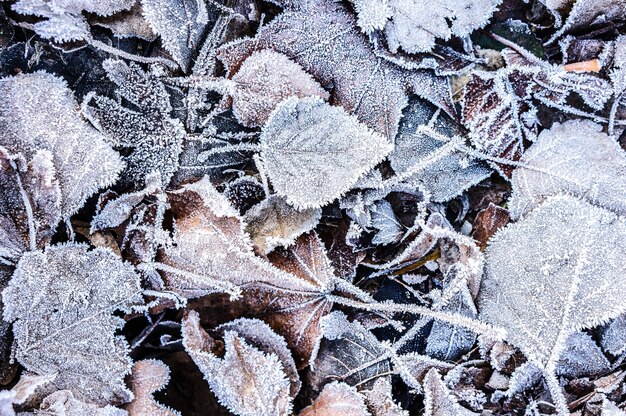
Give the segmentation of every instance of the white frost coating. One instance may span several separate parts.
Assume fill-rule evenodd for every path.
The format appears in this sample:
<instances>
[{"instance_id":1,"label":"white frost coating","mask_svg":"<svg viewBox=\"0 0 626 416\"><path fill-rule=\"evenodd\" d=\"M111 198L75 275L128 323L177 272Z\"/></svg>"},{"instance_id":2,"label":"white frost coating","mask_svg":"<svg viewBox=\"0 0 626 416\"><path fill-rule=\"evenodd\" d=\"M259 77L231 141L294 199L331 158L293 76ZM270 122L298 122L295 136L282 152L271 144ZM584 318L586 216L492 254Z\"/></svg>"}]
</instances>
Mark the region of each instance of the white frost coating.
<instances>
[{"instance_id":1,"label":"white frost coating","mask_svg":"<svg viewBox=\"0 0 626 416\"><path fill-rule=\"evenodd\" d=\"M116 310L130 311L131 307L142 302L140 280L130 264L123 263L111 250L100 248L88 251L86 245L69 243L61 246L48 246L45 252L29 252L23 255L8 286L1 295L4 305L3 317L6 322L13 322L16 358L25 368L40 375L58 374L53 383L56 388L70 390L77 399L101 405L127 402L132 396L124 382L124 376L130 372L131 361L128 355L128 346L123 337L114 335L116 331L124 325L124 320L111 314Z\"/></svg>"},{"instance_id":2,"label":"white frost coating","mask_svg":"<svg viewBox=\"0 0 626 416\"><path fill-rule=\"evenodd\" d=\"M457 400L441 379L441 377L437 370L433 368L429 371L424 379L423 385L425 397L425 416L467 416L476 414L458 404Z\"/></svg>"},{"instance_id":3,"label":"white frost coating","mask_svg":"<svg viewBox=\"0 0 626 416\"><path fill-rule=\"evenodd\" d=\"M27 159L31 159L41 148L50 151L53 156L53 162L60 185L62 197L62 218L67 219L81 208L88 197L99 189L113 184L123 166L120 156L106 142L106 138L81 118L76 100L64 81L60 78L44 72L37 73L0 79L0 94L4 103L0 108L0 143L10 151L16 153L21 152Z\"/></svg>"},{"instance_id":4,"label":"white frost coating","mask_svg":"<svg viewBox=\"0 0 626 416\"><path fill-rule=\"evenodd\" d=\"M333 107L316 97L309 97L302 99L293 97L286 100L273 112L263 130L260 138L261 154L267 173L278 195L284 196L290 204L299 209L320 207L343 195L366 173L385 158L394 147L384 137L368 128L339 107Z\"/></svg>"},{"instance_id":5,"label":"white frost coating","mask_svg":"<svg viewBox=\"0 0 626 416\"><path fill-rule=\"evenodd\" d=\"M154 32L160 35L164 46L185 72L189 69L193 55L198 46L209 20L205 2L201 0L142 0L143 15L150 25Z\"/></svg>"},{"instance_id":6,"label":"white frost coating","mask_svg":"<svg viewBox=\"0 0 626 416\"><path fill-rule=\"evenodd\" d=\"M530 167L520 167L515 170L512 177L513 191L508 204L512 220L517 220L541 203L546 197L565 192L584 199L593 204L601 206L620 215L626 215L626 153L615 140L601 131L603 127L590 121L576 120L554 125L550 130L544 130L539 136L536 143L525 152L521 160Z\"/></svg>"},{"instance_id":7,"label":"white frost coating","mask_svg":"<svg viewBox=\"0 0 626 416\"><path fill-rule=\"evenodd\" d=\"M384 30L391 51L396 52L400 48L409 53L429 52L435 45L436 39L449 40L452 36L463 37L468 35L475 30L484 27L502 0L353 0L358 16L358 24L365 33L370 34L377 30Z\"/></svg>"},{"instance_id":8,"label":"white frost coating","mask_svg":"<svg viewBox=\"0 0 626 416\"><path fill-rule=\"evenodd\" d=\"M626 263L626 248L623 243L623 237L626 233L626 221L603 208L596 207L570 196L556 196L550 198L518 222L503 229L492 239L486 252L487 262L478 300L481 321L508 329L507 340L522 350L531 362L550 373L554 371L569 336L575 332L602 324L624 312L626 305L621 301L626 295L626 287L622 284Z\"/></svg>"},{"instance_id":9,"label":"white frost coating","mask_svg":"<svg viewBox=\"0 0 626 416\"><path fill-rule=\"evenodd\" d=\"M285 373L283 365L278 355L272 352L264 352L253 345L243 337L239 335L236 329L224 331L224 342L225 354L223 358L219 358L211 352L200 347L203 343L201 338L202 330L199 326L199 316L193 311L183 322L184 345L187 351L204 375L204 377L221 404L237 415L244 416L270 416L290 414L292 406L292 399L290 395L290 382ZM268 332L272 332L267 325L263 324Z\"/></svg>"},{"instance_id":10,"label":"white frost coating","mask_svg":"<svg viewBox=\"0 0 626 416\"><path fill-rule=\"evenodd\" d=\"M101 16L109 16L123 10L129 9L134 5L136 0L20 0L11 7L20 14L42 17L47 19L33 25L34 32L47 39L52 39L58 42L64 42L86 40L91 37L89 27L82 13L84 12L97 14Z\"/></svg>"}]
</instances>

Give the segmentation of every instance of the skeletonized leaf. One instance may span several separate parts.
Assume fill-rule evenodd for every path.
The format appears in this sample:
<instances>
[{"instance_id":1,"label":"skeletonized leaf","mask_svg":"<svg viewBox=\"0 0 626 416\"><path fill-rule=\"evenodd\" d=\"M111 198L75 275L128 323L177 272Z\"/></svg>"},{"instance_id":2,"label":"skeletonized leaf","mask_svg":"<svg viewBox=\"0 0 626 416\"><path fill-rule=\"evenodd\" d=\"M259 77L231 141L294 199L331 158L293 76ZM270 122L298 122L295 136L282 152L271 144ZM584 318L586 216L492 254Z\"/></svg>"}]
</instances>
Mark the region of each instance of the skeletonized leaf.
<instances>
[{"instance_id":1,"label":"skeletonized leaf","mask_svg":"<svg viewBox=\"0 0 626 416\"><path fill-rule=\"evenodd\" d=\"M374 132L339 107L333 107L316 97L300 99L293 97L282 102L272 114L264 127L260 138L261 154L265 168L277 194L286 197L287 202L300 209L321 207L339 197L347 191L367 172L386 157L393 147L384 137Z\"/></svg>"},{"instance_id":2,"label":"skeletonized leaf","mask_svg":"<svg viewBox=\"0 0 626 416\"><path fill-rule=\"evenodd\" d=\"M626 265L623 238L626 232L626 224L623 219L602 208L596 207L570 196L556 196L550 198L518 222L500 230L491 241L486 252L487 258L486 267L478 299L480 320L506 328L508 341L521 349L531 362L548 371L553 371L570 335L575 332L601 324L625 311L626 305L620 301L626 293L626 288L621 283Z\"/></svg>"},{"instance_id":3,"label":"skeletonized leaf","mask_svg":"<svg viewBox=\"0 0 626 416\"><path fill-rule=\"evenodd\" d=\"M246 59L233 77L232 106L234 114L244 126L257 127L264 125L271 113L281 101L291 96L303 97L315 95L327 100L329 95L300 65L289 59L286 55L270 50L261 50L253 53Z\"/></svg>"},{"instance_id":4,"label":"skeletonized leaf","mask_svg":"<svg viewBox=\"0 0 626 416\"><path fill-rule=\"evenodd\" d=\"M216 55L226 64L230 77L236 72L246 58L255 50L271 49L285 55L300 65L324 87L334 88L331 96L332 102L354 115L363 123L393 142L402 110L406 105L406 94L411 91L432 102L450 113L454 113L447 80L435 76L431 71L405 71L375 55L366 37L358 31L354 17L341 3L330 0L310 0L306 1L279 1L285 8L284 12L262 28L254 39L244 39L222 46Z\"/></svg>"},{"instance_id":5,"label":"skeletonized leaf","mask_svg":"<svg viewBox=\"0 0 626 416\"><path fill-rule=\"evenodd\" d=\"M521 161L530 166L516 168L512 178L513 192L508 204L512 220L520 218L543 201L546 197L565 192L579 197L610 210L620 215L626 215L626 154L616 141L601 131L602 127L590 121L574 120L559 124L555 124L551 129L543 131L539 136L536 143L525 153Z\"/></svg>"},{"instance_id":6,"label":"skeletonized leaf","mask_svg":"<svg viewBox=\"0 0 626 416\"><path fill-rule=\"evenodd\" d=\"M111 314L117 310L129 311L132 306L142 302L139 277L130 265L124 263L110 250L99 248L89 251L85 245L69 243L61 246L48 246L44 252L29 252L23 255L9 284L2 294L4 306L3 316L5 321L13 322L16 359L27 369L40 375L58 374L53 383L56 388L70 390L78 399L98 404L121 403L128 401L131 395L124 383L124 376L131 371L126 340L114 333L125 324L122 319Z\"/></svg>"},{"instance_id":7,"label":"skeletonized leaf","mask_svg":"<svg viewBox=\"0 0 626 416\"><path fill-rule=\"evenodd\" d=\"M123 165L119 156L106 142L106 138L81 118L76 101L71 91L62 79L44 72L4 78L0 80L0 95L4 100L4 105L0 109L0 143L13 153L22 153L27 160L32 160L36 153L42 150L48 150L52 155L52 160L60 186L62 217L66 219L80 209L88 197L99 189L114 183Z\"/></svg>"},{"instance_id":8,"label":"skeletonized leaf","mask_svg":"<svg viewBox=\"0 0 626 416\"><path fill-rule=\"evenodd\" d=\"M301 411L298 416L332 416L336 415L355 416L370 416L364 401L364 397L353 387L345 383L339 382L333 382L324 386L324 388L312 404Z\"/></svg>"},{"instance_id":9,"label":"skeletonized leaf","mask_svg":"<svg viewBox=\"0 0 626 416\"><path fill-rule=\"evenodd\" d=\"M123 10L131 9L136 0L78 0L70 1L48 0L20 0L11 7L17 12L24 15L32 15L46 19L32 25L35 32L44 38L60 42L87 40L91 38L89 27L82 13L92 13L102 16L109 16Z\"/></svg>"},{"instance_id":10,"label":"skeletonized leaf","mask_svg":"<svg viewBox=\"0 0 626 416\"><path fill-rule=\"evenodd\" d=\"M476 415L472 412L459 405L456 399L448 388L441 379L440 375L435 369L431 369L427 374L424 380L425 408L425 416L465 416Z\"/></svg>"},{"instance_id":11,"label":"skeletonized leaf","mask_svg":"<svg viewBox=\"0 0 626 416\"><path fill-rule=\"evenodd\" d=\"M402 0L353 0L358 16L358 24L365 33L372 34L376 31L384 31L390 50L395 53L400 48L409 53L429 52L435 45L435 39L449 40L452 36L465 37L475 30L485 26L502 0L459 0L455 1L441 0L414 0L410 1Z\"/></svg>"},{"instance_id":12,"label":"skeletonized leaf","mask_svg":"<svg viewBox=\"0 0 626 416\"><path fill-rule=\"evenodd\" d=\"M141 0L143 8L143 15L155 32L161 36L162 43L185 72L189 69L192 57L198 48L200 41L209 21L209 17L205 1L201 0Z\"/></svg>"},{"instance_id":13,"label":"skeletonized leaf","mask_svg":"<svg viewBox=\"0 0 626 416\"><path fill-rule=\"evenodd\" d=\"M292 406L290 391L290 382L285 372L280 356L273 352L266 352L258 348L247 339L239 334L236 328L225 329L223 338L225 351L223 358L219 358L211 351L204 348L206 342L202 337L207 336L199 325L199 315L192 310L183 321L184 346L200 369L219 402L235 414L243 416L271 416L279 414L289 414ZM257 329L263 329L263 333L258 333L260 337L270 334L277 337L266 324L261 324Z\"/></svg>"},{"instance_id":14,"label":"skeletonized leaf","mask_svg":"<svg viewBox=\"0 0 626 416\"><path fill-rule=\"evenodd\" d=\"M261 253L266 254L280 246L286 247L294 243L297 237L304 233L312 230L319 223L322 213L320 208L312 208L299 211L287 204L283 198L272 195L247 211L243 218L246 223L246 230L250 235L252 241Z\"/></svg>"},{"instance_id":15,"label":"skeletonized leaf","mask_svg":"<svg viewBox=\"0 0 626 416\"><path fill-rule=\"evenodd\" d=\"M130 416L178 416L181 414L160 404L154 400L153 393L160 390L166 386L169 381L169 376L170 372L168 366L160 361L151 359L134 362L130 381L131 389L134 396L132 402L128 404L126 408Z\"/></svg>"},{"instance_id":16,"label":"skeletonized leaf","mask_svg":"<svg viewBox=\"0 0 626 416\"><path fill-rule=\"evenodd\" d=\"M104 133L115 147L128 148L133 150L125 159L128 165L123 176L132 183L142 182L153 173L157 172L161 174L163 183L167 183L178 168L184 133L184 128L181 122L171 116L172 108L169 95L163 83L152 73L143 71L137 64L108 59L102 62L108 76L118 87L117 92L135 108L124 107L120 102L107 97L91 94L86 97L83 107L85 114L96 127ZM89 105L92 100L97 106Z\"/></svg>"}]
</instances>

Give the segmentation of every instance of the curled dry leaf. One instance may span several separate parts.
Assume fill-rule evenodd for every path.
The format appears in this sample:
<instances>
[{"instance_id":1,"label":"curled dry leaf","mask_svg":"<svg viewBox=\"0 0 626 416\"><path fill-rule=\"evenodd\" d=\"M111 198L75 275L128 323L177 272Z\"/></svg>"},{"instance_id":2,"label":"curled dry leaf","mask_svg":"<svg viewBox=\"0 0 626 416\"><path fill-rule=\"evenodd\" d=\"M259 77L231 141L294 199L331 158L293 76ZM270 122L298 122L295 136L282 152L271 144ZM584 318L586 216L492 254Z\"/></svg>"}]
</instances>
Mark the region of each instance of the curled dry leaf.
<instances>
[{"instance_id":1,"label":"curled dry leaf","mask_svg":"<svg viewBox=\"0 0 626 416\"><path fill-rule=\"evenodd\" d=\"M134 362L130 379L131 390L134 396L133 400L125 407L130 416L179 416L181 414L160 404L154 400L153 393L164 388L169 381L169 367L160 361L151 359Z\"/></svg>"},{"instance_id":2,"label":"curled dry leaf","mask_svg":"<svg viewBox=\"0 0 626 416\"><path fill-rule=\"evenodd\" d=\"M327 100L329 95L301 66L282 54L271 50L255 51L246 59L232 78L234 84L231 91L233 112L237 118L244 126L257 127L264 125L272 112L280 102L291 96L296 96L302 98L308 96L318 96Z\"/></svg>"},{"instance_id":3,"label":"curled dry leaf","mask_svg":"<svg viewBox=\"0 0 626 416\"><path fill-rule=\"evenodd\" d=\"M61 78L43 72L0 79L0 96L4 97L5 104L0 108L0 142L10 153L20 153L28 160L32 160L39 151L46 150L51 154L56 178L60 184L62 218L66 219L78 211L89 197L99 189L113 184L122 168L123 164L118 154L106 142L106 138L82 119L72 92ZM43 107L50 111L41 111Z\"/></svg>"},{"instance_id":4,"label":"curled dry leaf","mask_svg":"<svg viewBox=\"0 0 626 416\"><path fill-rule=\"evenodd\" d=\"M472 236L483 250L486 246L488 241L495 233L509 222L510 214L506 209L494 204L490 202L487 208L480 211L476 216L474 223L474 228ZM513 175L515 176L515 171Z\"/></svg>"},{"instance_id":5,"label":"curled dry leaf","mask_svg":"<svg viewBox=\"0 0 626 416\"><path fill-rule=\"evenodd\" d=\"M301 234L311 231L319 223L322 213L321 208L311 208L298 211L288 204L283 198L272 195L247 211L243 218L246 224L246 230L249 234L256 248L263 254L267 254L279 246L286 247L292 245Z\"/></svg>"},{"instance_id":6,"label":"curled dry leaf","mask_svg":"<svg viewBox=\"0 0 626 416\"><path fill-rule=\"evenodd\" d=\"M260 139L261 156L268 175L277 194L286 198L287 202L299 209L316 208L324 205L339 197L356 184L359 179L387 156L394 147L382 136L374 132L339 107L333 107L317 97L311 97L300 99L293 97L282 102L272 114L263 129Z\"/></svg>"},{"instance_id":7,"label":"curled dry leaf","mask_svg":"<svg viewBox=\"0 0 626 416\"><path fill-rule=\"evenodd\" d=\"M224 338L225 355L220 359L212 351L201 348L206 344L205 335L197 336L203 332L199 325L199 315L192 310L183 321L184 346L203 373L212 390L216 395L221 404L237 415L246 416L271 416L279 414L289 414L292 407L291 384L285 372L281 357L285 357L284 350L280 355L273 352L257 348L253 341L238 333L236 324L224 329ZM259 321L255 325L255 335L263 339L279 337L265 324ZM272 340L267 345L280 345ZM283 340L282 349L287 350ZM295 367L292 359L290 365Z\"/></svg>"},{"instance_id":8,"label":"curled dry leaf","mask_svg":"<svg viewBox=\"0 0 626 416\"><path fill-rule=\"evenodd\" d=\"M355 416L370 416L363 396L353 387L345 383L339 382L334 382L326 384L321 392L312 404L301 411L298 416L332 416L336 415Z\"/></svg>"},{"instance_id":9,"label":"curled dry leaf","mask_svg":"<svg viewBox=\"0 0 626 416\"><path fill-rule=\"evenodd\" d=\"M406 105L406 94L411 91L454 114L447 80L428 71L405 71L375 55L364 35L359 32L353 15L340 3L328 0L277 1L286 8L283 13L261 29L254 39L244 39L222 46L216 55L226 64L230 78L236 73L246 58L256 50L271 49L285 55L300 65L325 88L333 88L332 101L357 117L363 123L392 141L395 137L402 110Z\"/></svg>"},{"instance_id":10,"label":"curled dry leaf","mask_svg":"<svg viewBox=\"0 0 626 416\"><path fill-rule=\"evenodd\" d=\"M112 314L115 310L129 311L135 305L142 303L139 278L130 265L123 262L109 250L100 248L89 251L85 245L69 243L61 246L48 246L44 252L29 252L23 255L8 286L1 295L4 304L3 319L13 323L15 358L28 370L40 375L57 374L52 384L59 390L69 389L77 399L101 405L126 402L132 397L124 382L124 376L130 372L131 361L127 354L128 346L124 338L114 334L125 322Z\"/></svg>"},{"instance_id":11,"label":"curled dry leaf","mask_svg":"<svg viewBox=\"0 0 626 416\"><path fill-rule=\"evenodd\" d=\"M626 154L616 141L601 131L602 127L590 121L576 120L554 125L550 130L544 130L539 136L536 143L525 153L521 160L525 165L514 170L512 179L513 191L509 203L511 218L517 220L533 209L549 196L561 193L568 193L610 210L620 215L626 215Z\"/></svg>"}]
</instances>

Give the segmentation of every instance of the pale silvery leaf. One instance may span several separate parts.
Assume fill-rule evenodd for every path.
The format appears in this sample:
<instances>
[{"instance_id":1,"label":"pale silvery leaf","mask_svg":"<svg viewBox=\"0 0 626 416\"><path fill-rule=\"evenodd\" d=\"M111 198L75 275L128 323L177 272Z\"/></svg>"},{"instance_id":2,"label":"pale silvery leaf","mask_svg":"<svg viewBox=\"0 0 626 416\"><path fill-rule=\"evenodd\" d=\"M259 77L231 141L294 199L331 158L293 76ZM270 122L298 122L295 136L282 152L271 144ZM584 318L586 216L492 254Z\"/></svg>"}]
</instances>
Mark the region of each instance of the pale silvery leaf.
<instances>
[{"instance_id":1,"label":"pale silvery leaf","mask_svg":"<svg viewBox=\"0 0 626 416\"><path fill-rule=\"evenodd\" d=\"M467 416L476 414L458 404L457 400L442 380L436 369L431 369L424 379L425 411L424 416Z\"/></svg>"},{"instance_id":2,"label":"pale silvery leaf","mask_svg":"<svg viewBox=\"0 0 626 416\"><path fill-rule=\"evenodd\" d=\"M93 94L87 96L83 104L83 110L91 122L106 135L112 146L133 149L125 159L128 165L123 174L124 179L136 185L137 182L142 183L154 173L160 173L162 182L166 185L174 173L178 170L179 156L182 151L182 142L185 132L182 123L171 115L172 111L169 94L164 85L153 73L142 70L139 65L132 63L128 64L120 60L108 60L102 62L108 76L118 88L117 92L133 106L129 108L123 105L117 100ZM93 101L97 106L89 105Z\"/></svg>"},{"instance_id":3,"label":"pale silvery leaf","mask_svg":"<svg viewBox=\"0 0 626 416\"><path fill-rule=\"evenodd\" d=\"M610 371L611 365L602 352L594 340L586 332L576 332L567 339L565 348L562 353L557 364L556 373L563 376L572 378L587 377L593 377L601 375Z\"/></svg>"},{"instance_id":4,"label":"pale silvery leaf","mask_svg":"<svg viewBox=\"0 0 626 416\"><path fill-rule=\"evenodd\" d=\"M556 196L550 198L518 222L499 231L492 239L486 252L486 267L478 299L480 319L491 324L507 328L506 339L522 350L531 362L548 372L553 372L569 336L575 332L602 324L626 310L626 305L620 301L626 294L626 287L621 283L626 264L623 237L626 232L626 222L611 212L570 196Z\"/></svg>"},{"instance_id":5,"label":"pale silvery leaf","mask_svg":"<svg viewBox=\"0 0 626 416\"><path fill-rule=\"evenodd\" d=\"M603 329L600 342L603 349L616 356L622 354L626 349L626 315L620 315L610 323L607 327Z\"/></svg>"},{"instance_id":6,"label":"pale silvery leaf","mask_svg":"<svg viewBox=\"0 0 626 416\"><path fill-rule=\"evenodd\" d=\"M282 102L272 114L263 129L260 139L261 156L267 173L277 194L286 197L287 202L299 209L320 207L343 195L366 173L385 158L393 147L384 137L368 128L339 107L333 107L317 97L298 98L292 97Z\"/></svg>"},{"instance_id":7,"label":"pale silvery leaf","mask_svg":"<svg viewBox=\"0 0 626 416\"><path fill-rule=\"evenodd\" d=\"M409 412L402 409L400 405L394 402L392 395L392 386L390 380L387 378L378 378L370 390L366 390L361 393L365 395L367 405L372 415L373 416L409 416Z\"/></svg>"},{"instance_id":8,"label":"pale silvery leaf","mask_svg":"<svg viewBox=\"0 0 626 416\"><path fill-rule=\"evenodd\" d=\"M305 97L315 95L327 100L329 95L300 65L290 59L286 55L270 50L255 51L246 59L233 77L232 96L232 106L233 112L237 118L244 126L257 127L264 125L271 113L280 102L291 96Z\"/></svg>"},{"instance_id":9,"label":"pale silvery leaf","mask_svg":"<svg viewBox=\"0 0 626 416\"><path fill-rule=\"evenodd\" d=\"M123 326L124 320L112 314L117 310L129 311L132 306L141 303L140 280L131 265L124 263L110 250L99 248L89 251L85 245L68 243L64 245L47 247L46 251L29 252L23 255L8 286L2 293L4 307L3 320L13 323L15 354L18 361L27 369L41 375L58 374L52 383L58 389L70 389L77 399L97 404L122 403L130 400L131 394L124 384L124 376L130 372L131 361L127 354L128 346L123 337L114 335L116 331Z\"/></svg>"},{"instance_id":10,"label":"pale silvery leaf","mask_svg":"<svg viewBox=\"0 0 626 416\"><path fill-rule=\"evenodd\" d=\"M143 15L154 31L161 36L162 43L176 61L185 72L190 68L191 61L209 21L209 17L205 0L141 0L143 8Z\"/></svg>"},{"instance_id":11,"label":"pale silvery leaf","mask_svg":"<svg viewBox=\"0 0 626 416\"><path fill-rule=\"evenodd\" d=\"M285 372L283 363L280 356L273 352L257 348L251 340L239 334L236 328L226 328L223 335L225 354L221 359L207 348L206 334L199 324L199 315L193 310L183 321L183 336L185 348L201 371L209 385L221 404L238 416L269 416L289 414L292 407L292 398L290 394L290 381ZM267 325L259 321L257 329L259 337L278 337Z\"/></svg>"},{"instance_id":12,"label":"pale silvery leaf","mask_svg":"<svg viewBox=\"0 0 626 416\"><path fill-rule=\"evenodd\" d=\"M514 170L512 178L513 191L508 203L511 219L516 220L537 206L548 196L566 192L608 209L620 215L626 215L626 154L615 140L602 132L602 126L586 120L575 120L555 125L551 129L542 131L535 144L526 151L521 160L528 167L522 166Z\"/></svg>"},{"instance_id":13,"label":"pale silvery leaf","mask_svg":"<svg viewBox=\"0 0 626 416\"><path fill-rule=\"evenodd\" d=\"M542 379L542 370L530 362L527 362L516 368L510 378L509 387L505 394L508 397L512 397L515 395L530 389Z\"/></svg>"},{"instance_id":14,"label":"pale silvery leaf","mask_svg":"<svg viewBox=\"0 0 626 416\"><path fill-rule=\"evenodd\" d=\"M234 74L245 59L257 50L271 49L285 55L297 63L324 87L332 88L331 101L357 117L360 121L392 142L395 137L402 110L407 104L406 95L414 93L430 101L451 114L455 113L451 99L447 78L435 76L432 71L418 71L404 70L376 55L366 37L358 31L355 18L343 3L330 0L273 1L286 7L283 13L261 28L255 38L240 40L221 46L216 56L223 61L228 70L229 77Z\"/></svg>"},{"instance_id":15,"label":"pale silvery leaf","mask_svg":"<svg viewBox=\"0 0 626 416\"><path fill-rule=\"evenodd\" d=\"M373 244L381 245L394 243L400 240L404 233L404 228L397 218L390 203L383 199L376 202L371 209L371 226L377 230L372 240Z\"/></svg>"},{"instance_id":16,"label":"pale silvery leaf","mask_svg":"<svg viewBox=\"0 0 626 416\"><path fill-rule=\"evenodd\" d=\"M603 401L602 406L602 411L601 416L626 416L626 412L625 412L612 402L609 400L605 398Z\"/></svg>"},{"instance_id":17,"label":"pale silvery leaf","mask_svg":"<svg viewBox=\"0 0 626 416\"><path fill-rule=\"evenodd\" d=\"M301 411L298 416L331 416L340 414L343 416L370 416L363 396L353 387L345 383L334 381L324 386L324 388L312 404Z\"/></svg>"},{"instance_id":18,"label":"pale silvery leaf","mask_svg":"<svg viewBox=\"0 0 626 416\"><path fill-rule=\"evenodd\" d=\"M20 0L11 7L20 14L46 18L47 19L36 23L32 26L36 33L45 38L60 42L87 40L91 37L89 27L82 13L84 12L97 14L101 16L109 16L123 10L130 9L134 4L136 0Z\"/></svg>"},{"instance_id":19,"label":"pale silvery leaf","mask_svg":"<svg viewBox=\"0 0 626 416\"><path fill-rule=\"evenodd\" d=\"M353 0L358 16L358 23L364 32L370 34L377 30L384 30L391 52L396 52L400 48L409 53L430 52L435 45L436 39L448 40L453 36L463 37L468 35L473 31L485 26L502 0L434 0L387 0L381 5L381 1L363 0ZM383 21L388 16L388 21Z\"/></svg>"},{"instance_id":20,"label":"pale silvery leaf","mask_svg":"<svg viewBox=\"0 0 626 416\"><path fill-rule=\"evenodd\" d=\"M44 72L0 79L0 94L4 99L4 104L0 109L0 143L13 153L21 153L30 161L39 150L48 150L52 155L52 160L60 186L62 199L61 203L62 217L67 219L81 208L88 197L101 188L113 184L122 168L123 164L118 154L106 142L106 138L82 119L75 99L71 91L62 79Z\"/></svg>"},{"instance_id":21,"label":"pale silvery leaf","mask_svg":"<svg viewBox=\"0 0 626 416\"><path fill-rule=\"evenodd\" d=\"M294 243L297 237L313 229L318 223L322 214L321 209L317 208L306 209L299 211L290 206L283 198L273 195L259 203L246 212L243 218L246 224L246 230L249 234L252 241L261 253L266 254L280 246L287 247Z\"/></svg>"},{"instance_id":22,"label":"pale silvery leaf","mask_svg":"<svg viewBox=\"0 0 626 416\"><path fill-rule=\"evenodd\" d=\"M410 97L408 106L403 110L403 115L395 141L395 147L389 158L392 167L397 175L405 176L404 182L411 184L417 184L431 193L431 199L436 202L441 202L449 200L457 196L471 186L490 176L491 170L484 163L462 153L455 148L421 130L421 126L428 126L448 139L461 134L452 120L444 114L439 114L433 105L416 97Z\"/></svg>"}]
</instances>

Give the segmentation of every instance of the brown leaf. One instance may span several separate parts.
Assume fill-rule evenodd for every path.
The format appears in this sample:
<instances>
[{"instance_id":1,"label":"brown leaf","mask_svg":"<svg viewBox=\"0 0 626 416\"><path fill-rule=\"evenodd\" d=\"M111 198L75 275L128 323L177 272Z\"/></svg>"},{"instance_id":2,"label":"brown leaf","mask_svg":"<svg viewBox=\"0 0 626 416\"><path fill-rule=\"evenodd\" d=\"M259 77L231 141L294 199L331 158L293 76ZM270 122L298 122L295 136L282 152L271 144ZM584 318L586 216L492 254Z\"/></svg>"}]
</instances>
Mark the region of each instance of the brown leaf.
<instances>
[{"instance_id":1,"label":"brown leaf","mask_svg":"<svg viewBox=\"0 0 626 416\"><path fill-rule=\"evenodd\" d=\"M271 49L287 56L300 65L324 87L333 89L331 100L357 116L359 120L392 141L396 134L402 110L407 104L407 93L412 91L454 115L447 79L437 77L430 71L405 71L375 55L365 36L359 32L353 15L340 3L329 0L314 0L303 2L282 2L286 7L283 13L261 29L254 39L244 39L222 46L217 55L227 67L231 78L237 72L244 62L254 51Z\"/></svg>"},{"instance_id":2,"label":"brown leaf","mask_svg":"<svg viewBox=\"0 0 626 416\"><path fill-rule=\"evenodd\" d=\"M337 415L348 416L370 416L364 401L364 397L353 387L341 382L334 382L326 385L315 401L300 412L299 416L333 416Z\"/></svg>"},{"instance_id":3,"label":"brown leaf","mask_svg":"<svg viewBox=\"0 0 626 416\"><path fill-rule=\"evenodd\" d=\"M156 360L148 359L135 362L133 365L130 381L131 387L134 397L133 401L127 405L126 409L128 410L130 416L179 416L180 414L158 403L154 400L153 393L162 389L167 385L169 378L169 368L160 361Z\"/></svg>"},{"instance_id":4,"label":"brown leaf","mask_svg":"<svg viewBox=\"0 0 626 416\"><path fill-rule=\"evenodd\" d=\"M263 50L252 53L243 63L233 77L232 105L233 111L237 118L245 127L259 127L265 124L270 114L279 103L290 96L305 97L315 95L327 100L329 95L301 66L282 54L271 50Z\"/></svg>"},{"instance_id":5,"label":"brown leaf","mask_svg":"<svg viewBox=\"0 0 626 416\"><path fill-rule=\"evenodd\" d=\"M476 216L474 223L474 230L472 236L478 243L482 250L485 248L489 239L501 228L509 222L509 214L506 209L491 203L488 207L480 211Z\"/></svg>"}]
</instances>

